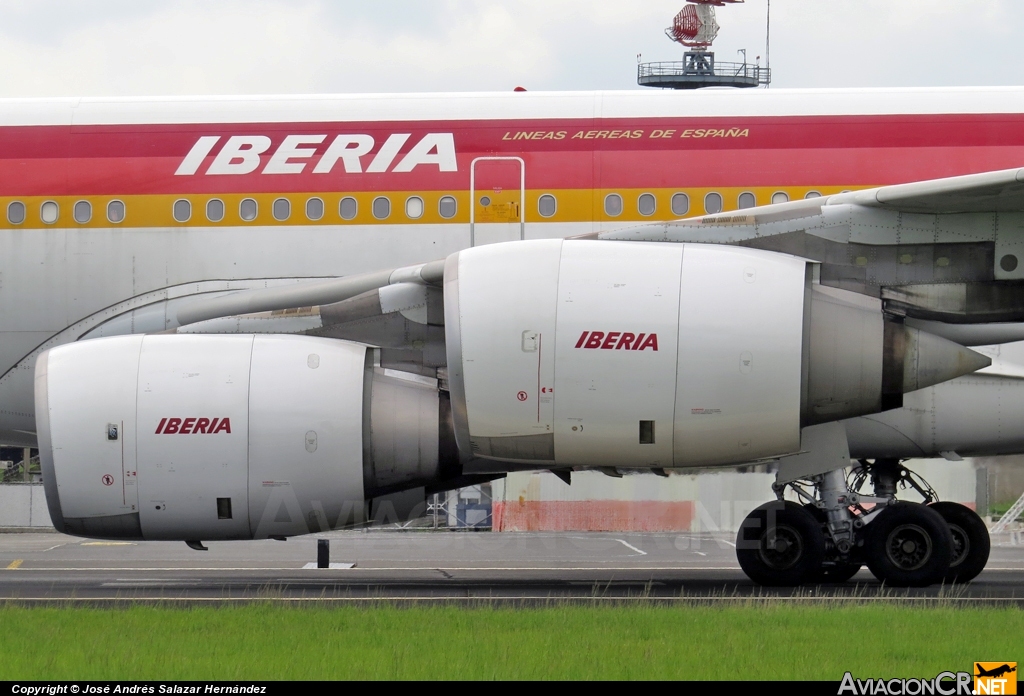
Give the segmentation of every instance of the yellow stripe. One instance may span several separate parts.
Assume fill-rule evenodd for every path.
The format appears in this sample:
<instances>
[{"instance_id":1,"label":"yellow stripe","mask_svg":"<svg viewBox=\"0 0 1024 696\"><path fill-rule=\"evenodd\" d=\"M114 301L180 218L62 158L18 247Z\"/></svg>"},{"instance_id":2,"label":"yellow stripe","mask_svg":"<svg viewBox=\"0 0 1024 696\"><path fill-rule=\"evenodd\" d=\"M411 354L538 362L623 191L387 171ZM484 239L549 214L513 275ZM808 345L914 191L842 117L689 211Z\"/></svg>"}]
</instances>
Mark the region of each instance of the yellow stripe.
<instances>
[{"instance_id":1,"label":"yellow stripe","mask_svg":"<svg viewBox=\"0 0 1024 696\"><path fill-rule=\"evenodd\" d=\"M20 568L23 562L23 559L18 559L11 562L7 567L8 570L12 570Z\"/></svg>"},{"instance_id":2,"label":"yellow stripe","mask_svg":"<svg viewBox=\"0 0 1024 696\"><path fill-rule=\"evenodd\" d=\"M148 195L124 196L0 197L0 230L60 228L153 228L325 225L465 224L469 222L469 191L320 192L297 193ZM538 189L526 191L525 218L527 222L571 222L632 223L668 221L681 217L672 208L672 197L680 192L686 194L689 205L683 217L703 215L705 196L710 193L721 194L724 211L738 210L740 194L747 192L754 194L756 205L768 205L775 193L785 193L791 201L803 198L811 191L826 195L867 187L801 186L797 187L753 187L614 189ZM125 204L125 219L118 224L107 221L107 205L115 199ZM224 202L224 218L213 223L206 217L206 205L212 198ZM623 199L622 214L613 217L605 213L605 197L613 192ZM8 221L8 205L18 200L26 207L26 219L19 225ZM310 220L306 215L306 202L315 197L324 201L324 214L320 220ZM538 207L540 196L553 195L557 201L556 212L550 217L541 217ZM59 208L58 220L51 224L43 223L40 210L46 201L56 202ZM75 222L73 215L74 207L79 200L91 203L91 219L84 223ZM191 206L191 217L184 223L173 218L174 202L187 199ZM385 196L391 203L389 217L380 220L373 215L373 200ZM340 217L339 205L344 198L354 198L359 212L349 221ZM244 221L239 214L243 199L254 199L258 207L257 217L251 221ZM414 220L406 215L406 203L411 196L423 199L423 214ZM458 210L453 218L440 216L439 201L446 196L454 197ZM656 211L650 216L640 215L638 201L642 194L654 195ZM288 199L291 211L287 220L275 220L272 205L279 199ZM491 193L488 189L476 191L476 220L481 216L480 198ZM518 199L518 191L506 191L494 195L495 199Z\"/></svg>"}]
</instances>

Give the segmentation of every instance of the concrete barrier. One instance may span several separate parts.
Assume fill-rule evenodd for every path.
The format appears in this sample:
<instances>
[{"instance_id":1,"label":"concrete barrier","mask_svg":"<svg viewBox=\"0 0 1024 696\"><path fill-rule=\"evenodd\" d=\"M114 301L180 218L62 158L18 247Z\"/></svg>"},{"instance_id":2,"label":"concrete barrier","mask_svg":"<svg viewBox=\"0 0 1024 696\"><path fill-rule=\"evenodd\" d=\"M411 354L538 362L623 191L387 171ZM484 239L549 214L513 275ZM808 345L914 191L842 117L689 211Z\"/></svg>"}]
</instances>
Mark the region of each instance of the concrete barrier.
<instances>
[{"instance_id":1,"label":"concrete barrier","mask_svg":"<svg viewBox=\"0 0 1024 696\"><path fill-rule=\"evenodd\" d=\"M52 528L52 522L48 510L44 490L42 484L9 484L0 486L0 528Z\"/></svg>"}]
</instances>

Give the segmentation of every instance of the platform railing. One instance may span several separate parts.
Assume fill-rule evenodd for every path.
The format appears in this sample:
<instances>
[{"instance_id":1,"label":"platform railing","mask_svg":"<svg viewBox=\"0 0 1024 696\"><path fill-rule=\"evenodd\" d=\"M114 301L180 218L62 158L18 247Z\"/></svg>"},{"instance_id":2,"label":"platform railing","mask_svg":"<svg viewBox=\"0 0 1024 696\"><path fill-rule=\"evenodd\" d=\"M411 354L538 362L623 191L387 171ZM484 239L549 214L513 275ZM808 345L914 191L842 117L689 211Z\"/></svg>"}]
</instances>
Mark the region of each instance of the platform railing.
<instances>
[{"instance_id":1,"label":"platform railing","mask_svg":"<svg viewBox=\"0 0 1024 696\"><path fill-rule=\"evenodd\" d=\"M638 64L638 82L643 83L645 79L664 77L698 78L702 76L724 78L733 78L754 81L759 85L766 85L770 83L770 68L764 67L757 64L725 62L716 61L706 62L686 60L688 61L667 61L643 63Z\"/></svg>"}]
</instances>

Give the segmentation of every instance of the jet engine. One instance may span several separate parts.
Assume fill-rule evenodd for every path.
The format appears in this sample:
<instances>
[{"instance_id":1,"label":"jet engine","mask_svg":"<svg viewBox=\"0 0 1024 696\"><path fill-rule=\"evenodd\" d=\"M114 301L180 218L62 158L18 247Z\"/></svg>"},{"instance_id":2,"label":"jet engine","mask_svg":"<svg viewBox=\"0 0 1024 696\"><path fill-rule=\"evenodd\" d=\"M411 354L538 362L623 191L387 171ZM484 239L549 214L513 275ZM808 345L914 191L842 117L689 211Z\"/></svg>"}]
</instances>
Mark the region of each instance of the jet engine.
<instances>
[{"instance_id":1,"label":"jet engine","mask_svg":"<svg viewBox=\"0 0 1024 696\"><path fill-rule=\"evenodd\" d=\"M456 438L461 449L479 457L545 468L574 467L662 468L725 465L778 457L799 451L801 427L899 407L903 394L986 367L990 359L950 341L905 326L896 318L886 316L878 299L817 284L814 264L790 255L725 245L564 240L543 240L472 248L449 256L444 273L446 351Z\"/></svg>"},{"instance_id":2,"label":"jet engine","mask_svg":"<svg viewBox=\"0 0 1024 696\"><path fill-rule=\"evenodd\" d=\"M374 349L350 342L312 337L234 335L230 336L138 335L91 340L52 349L39 356L36 375L36 414L44 484L51 517L59 532L98 537L194 540L280 537L330 529L378 516L374 503L389 502L393 514L402 514L388 494L411 489L422 504L425 486L456 477L461 469L451 430L448 402L433 379L377 367Z\"/></svg>"}]
</instances>

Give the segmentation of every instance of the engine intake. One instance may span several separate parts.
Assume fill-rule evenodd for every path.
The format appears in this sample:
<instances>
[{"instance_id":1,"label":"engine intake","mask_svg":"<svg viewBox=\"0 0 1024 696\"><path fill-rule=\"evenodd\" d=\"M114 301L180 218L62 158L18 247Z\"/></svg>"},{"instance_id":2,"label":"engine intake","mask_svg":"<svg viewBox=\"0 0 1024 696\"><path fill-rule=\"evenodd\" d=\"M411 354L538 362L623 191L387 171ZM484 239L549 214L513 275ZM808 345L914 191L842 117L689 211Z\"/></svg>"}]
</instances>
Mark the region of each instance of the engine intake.
<instances>
[{"instance_id":1,"label":"engine intake","mask_svg":"<svg viewBox=\"0 0 1024 696\"><path fill-rule=\"evenodd\" d=\"M43 477L51 518L59 531L82 536L153 539L245 539L302 534L360 522L373 515L372 499L405 490L424 487L461 474L450 430L448 400L440 397L435 380L381 368L375 364L376 351L361 344L311 337L237 335L233 336L137 335L92 340L51 349L39 357L36 374L36 410Z\"/></svg>"}]
</instances>

